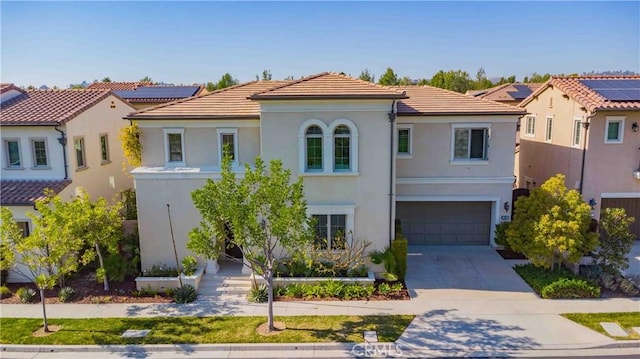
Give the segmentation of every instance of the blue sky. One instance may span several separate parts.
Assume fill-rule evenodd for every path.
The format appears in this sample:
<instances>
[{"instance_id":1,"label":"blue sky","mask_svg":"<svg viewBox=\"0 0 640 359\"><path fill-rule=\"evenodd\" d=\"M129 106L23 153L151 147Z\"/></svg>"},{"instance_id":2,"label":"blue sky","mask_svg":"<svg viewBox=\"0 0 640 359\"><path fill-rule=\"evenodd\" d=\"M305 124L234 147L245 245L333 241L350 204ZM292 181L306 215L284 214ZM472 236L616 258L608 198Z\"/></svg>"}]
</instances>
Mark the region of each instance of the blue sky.
<instances>
[{"instance_id":1,"label":"blue sky","mask_svg":"<svg viewBox=\"0 0 640 359\"><path fill-rule=\"evenodd\" d=\"M286 2L18 2L0 1L1 35L0 80L24 86L45 84L63 87L108 76L115 81L136 81L147 75L156 81L188 84L216 81L227 71L241 81L251 81L265 69L270 69L275 80L290 76L298 77L326 71L344 72L357 77L366 67L378 77L390 66L400 75L415 78L429 78L439 70L462 69L474 76L479 67L484 67L489 77L516 75L519 80L531 73L580 73L593 70L628 70L640 72L640 2Z\"/></svg>"}]
</instances>

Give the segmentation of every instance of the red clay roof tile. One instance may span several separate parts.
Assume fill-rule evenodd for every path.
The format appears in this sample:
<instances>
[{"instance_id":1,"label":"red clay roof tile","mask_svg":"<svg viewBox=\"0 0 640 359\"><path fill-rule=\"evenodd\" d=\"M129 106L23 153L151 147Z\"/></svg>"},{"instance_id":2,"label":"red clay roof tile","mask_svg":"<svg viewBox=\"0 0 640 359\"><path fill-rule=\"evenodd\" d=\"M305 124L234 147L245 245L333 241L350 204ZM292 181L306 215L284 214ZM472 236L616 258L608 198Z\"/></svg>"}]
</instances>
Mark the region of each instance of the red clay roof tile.
<instances>
[{"instance_id":1,"label":"red clay roof tile","mask_svg":"<svg viewBox=\"0 0 640 359\"><path fill-rule=\"evenodd\" d=\"M60 192L72 182L69 180L2 180L0 183L0 205L32 205L37 199L44 198L44 189L51 189L56 194Z\"/></svg>"}]
</instances>

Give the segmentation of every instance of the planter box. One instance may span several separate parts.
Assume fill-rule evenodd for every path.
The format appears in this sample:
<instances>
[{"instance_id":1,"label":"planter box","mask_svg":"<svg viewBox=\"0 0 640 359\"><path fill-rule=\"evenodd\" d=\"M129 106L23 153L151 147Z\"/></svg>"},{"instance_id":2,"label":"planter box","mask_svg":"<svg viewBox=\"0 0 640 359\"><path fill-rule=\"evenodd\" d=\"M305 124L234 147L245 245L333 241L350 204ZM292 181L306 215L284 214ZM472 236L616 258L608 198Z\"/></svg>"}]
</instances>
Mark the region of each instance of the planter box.
<instances>
[{"instance_id":1,"label":"planter box","mask_svg":"<svg viewBox=\"0 0 640 359\"><path fill-rule=\"evenodd\" d=\"M275 287L280 286L282 287L293 284L301 284L314 285L324 281L331 280L347 284L373 285L375 281L375 277L373 272L369 271L367 277L279 277L273 278L273 283ZM256 281L259 284L266 284L266 280L262 277L251 273L251 279Z\"/></svg>"},{"instance_id":2,"label":"planter box","mask_svg":"<svg viewBox=\"0 0 640 359\"><path fill-rule=\"evenodd\" d=\"M178 277L137 277L135 280L137 290L148 289L158 291L162 291L165 289L177 289L179 285ZM183 285L191 285L197 290L205 272L205 267L200 267L192 276L186 276L181 273L181 278Z\"/></svg>"}]
</instances>

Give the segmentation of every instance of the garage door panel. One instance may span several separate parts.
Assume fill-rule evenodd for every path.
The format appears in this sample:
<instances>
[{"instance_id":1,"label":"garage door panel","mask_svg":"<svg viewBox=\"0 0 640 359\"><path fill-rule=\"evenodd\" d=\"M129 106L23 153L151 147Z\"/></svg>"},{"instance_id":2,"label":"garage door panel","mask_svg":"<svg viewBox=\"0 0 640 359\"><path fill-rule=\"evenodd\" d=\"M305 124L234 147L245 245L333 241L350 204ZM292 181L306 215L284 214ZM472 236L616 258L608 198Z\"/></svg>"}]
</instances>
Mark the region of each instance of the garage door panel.
<instances>
[{"instance_id":1,"label":"garage door panel","mask_svg":"<svg viewBox=\"0 0 640 359\"><path fill-rule=\"evenodd\" d=\"M491 202L397 202L396 216L401 220L403 232L411 244L488 244L490 236Z\"/></svg>"}]
</instances>

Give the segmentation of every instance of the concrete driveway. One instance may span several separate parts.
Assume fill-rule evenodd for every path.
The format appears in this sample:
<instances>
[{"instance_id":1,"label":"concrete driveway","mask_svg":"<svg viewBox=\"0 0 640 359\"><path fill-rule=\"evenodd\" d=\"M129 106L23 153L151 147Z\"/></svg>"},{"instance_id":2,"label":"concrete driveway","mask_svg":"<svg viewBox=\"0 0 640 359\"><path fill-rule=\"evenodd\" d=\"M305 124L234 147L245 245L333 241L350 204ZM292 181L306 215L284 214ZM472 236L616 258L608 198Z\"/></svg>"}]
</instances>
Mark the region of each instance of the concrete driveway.
<instances>
[{"instance_id":1,"label":"concrete driveway","mask_svg":"<svg viewBox=\"0 0 640 359\"><path fill-rule=\"evenodd\" d=\"M510 263L503 259L491 246L455 245L426 245L422 246L410 246L408 256L408 268L406 278L406 282L411 291L412 297L428 296L429 298L462 295L470 299L481 297L495 296L503 299L513 297L537 298L534 292L513 270Z\"/></svg>"},{"instance_id":2,"label":"concrete driveway","mask_svg":"<svg viewBox=\"0 0 640 359\"><path fill-rule=\"evenodd\" d=\"M627 276L633 275L640 276L640 240L636 240L633 245L631 250L627 257L629 260L629 267L623 272Z\"/></svg>"}]
</instances>

